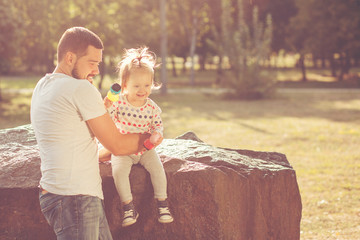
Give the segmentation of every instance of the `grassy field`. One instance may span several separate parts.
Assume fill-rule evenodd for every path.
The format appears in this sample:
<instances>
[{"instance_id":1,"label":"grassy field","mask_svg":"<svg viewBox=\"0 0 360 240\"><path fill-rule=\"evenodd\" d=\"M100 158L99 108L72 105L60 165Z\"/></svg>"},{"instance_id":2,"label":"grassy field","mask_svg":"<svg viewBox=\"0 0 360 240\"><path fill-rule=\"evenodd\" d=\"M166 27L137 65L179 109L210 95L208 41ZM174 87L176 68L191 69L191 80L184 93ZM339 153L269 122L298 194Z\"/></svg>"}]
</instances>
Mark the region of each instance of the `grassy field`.
<instances>
[{"instance_id":1,"label":"grassy field","mask_svg":"<svg viewBox=\"0 0 360 240\"><path fill-rule=\"evenodd\" d=\"M302 198L303 209L301 227L301 239L358 239L360 235L360 147L360 89L321 89L314 88L286 89L280 88L277 93L272 99L252 101L225 100L218 95L198 93L189 93L185 90L180 90L176 93L165 95L155 94L151 97L159 104L163 111L162 115L165 125L165 138L173 138L187 131L194 131L200 139L214 146L261 151L272 151L284 153L294 168L296 172ZM2 91L3 100L0 104L0 128L14 127L29 122L29 100L32 92L24 92L20 94L16 92ZM2 84L9 80L2 78Z\"/></svg>"}]
</instances>

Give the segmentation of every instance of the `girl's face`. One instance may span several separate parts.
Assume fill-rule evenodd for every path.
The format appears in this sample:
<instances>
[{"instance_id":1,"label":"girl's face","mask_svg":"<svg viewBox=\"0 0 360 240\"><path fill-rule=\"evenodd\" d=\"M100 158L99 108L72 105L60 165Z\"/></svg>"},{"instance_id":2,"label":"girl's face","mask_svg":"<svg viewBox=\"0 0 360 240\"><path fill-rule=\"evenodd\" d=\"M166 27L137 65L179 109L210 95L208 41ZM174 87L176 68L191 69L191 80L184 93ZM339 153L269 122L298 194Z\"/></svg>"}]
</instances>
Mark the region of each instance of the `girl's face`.
<instances>
[{"instance_id":1,"label":"girl's face","mask_svg":"<svg viewBox=\"0 0 360 240\"><path fill-rule=\"evenodd\" d=\"M145 69L138 69L136 70L131 72L129 78L126 83L124 89L127 95L127 98L130 103L135 106L141 106L144 104L151 93L152 85L152 74L149 70Z\"/></svg>"}]
</instances>

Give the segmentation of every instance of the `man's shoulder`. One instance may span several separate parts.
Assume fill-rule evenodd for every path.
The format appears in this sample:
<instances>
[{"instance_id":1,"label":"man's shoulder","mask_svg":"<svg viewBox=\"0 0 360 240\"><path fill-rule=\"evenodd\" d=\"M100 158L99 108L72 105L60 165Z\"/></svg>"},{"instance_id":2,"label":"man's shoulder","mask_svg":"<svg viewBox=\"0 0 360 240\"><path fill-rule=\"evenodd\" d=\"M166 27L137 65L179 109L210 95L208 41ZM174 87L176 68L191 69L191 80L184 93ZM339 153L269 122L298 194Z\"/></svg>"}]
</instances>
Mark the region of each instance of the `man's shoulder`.
<instances>
[{"instance_id":1,"label":"man's shoulder","mask_svg":"<svg viewBox=\"0 0 360 240\"><path fill-rule=\"evenodd\" d=\"M83 90L85 92L92 91L97 93L98 91L96 87L87 80L85 79L76 79L70 76L65 75L60 77L62 81L66 82L67 87L70 88L76 92L82 91Z\"/></svg>"},{"instance_id":2,"label":"man's shoulder","mask_svg":"<svg viewBox=\"0 0 360 240\"><path fill-rule=\"evenodd\" d=\"M70 82L73 86L84 85L92 85L88 80L84 79L77 79L73 77L66 74L58 73L48 73L50 74L46 74L42 79L50 79L64 81Z\"/></svg>"},{"instance_id":3,"label":"man's shoulder","mask_svg":"<svg viewBox=\"0 0 360 240\"><path fill-rule=\"evenodd\" d=\"M74 78L68 75L61 73L48 73L42 78L49 79L59 80L62 79L71 80L75 80Z\"/></svg>"}]
</instances>

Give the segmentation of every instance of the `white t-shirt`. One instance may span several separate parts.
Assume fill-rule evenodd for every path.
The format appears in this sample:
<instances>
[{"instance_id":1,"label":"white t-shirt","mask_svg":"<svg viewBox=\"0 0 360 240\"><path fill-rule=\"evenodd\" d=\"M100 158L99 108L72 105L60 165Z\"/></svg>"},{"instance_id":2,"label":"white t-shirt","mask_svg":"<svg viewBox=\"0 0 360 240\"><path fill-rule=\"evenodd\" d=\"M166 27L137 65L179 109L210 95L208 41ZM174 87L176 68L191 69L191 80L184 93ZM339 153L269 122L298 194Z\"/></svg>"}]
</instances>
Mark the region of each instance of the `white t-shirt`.
<instances>
[{"instance_id":1,"label":"white t-shirt","mask_svg":"<svg viewBox=\"0 0 360 240\"><path fill-rule=\"evenodd\" d=\"M54 74L48 74L39 81L36 86L33 93L31 105L31 121L40 150L42 179L40 181L40 185L49 192L60 195L87 195L96 196L103 199L103 195L101 183L101 179L98 162L98 147L95 139L88 127L85 121L101 116L106 113L101 95L97 89L86 80L76 79L64 74L56 73Z\"/></svg>"}]
</instances>

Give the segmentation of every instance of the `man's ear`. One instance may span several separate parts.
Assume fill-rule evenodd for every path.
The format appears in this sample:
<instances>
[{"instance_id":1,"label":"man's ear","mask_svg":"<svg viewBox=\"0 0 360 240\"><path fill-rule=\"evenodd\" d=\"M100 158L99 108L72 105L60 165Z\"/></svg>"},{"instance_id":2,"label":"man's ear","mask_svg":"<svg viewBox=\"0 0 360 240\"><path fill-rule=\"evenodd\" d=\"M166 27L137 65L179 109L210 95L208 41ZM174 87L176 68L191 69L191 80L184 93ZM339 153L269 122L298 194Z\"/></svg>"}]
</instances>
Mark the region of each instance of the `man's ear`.
<instances>
[{"instance_id":1,"label":"man's ear","mask_svg":"<svg viewBox=\"0 0 360 240\"><path fill-rule=\"evenodd\" d=\"M64 59L67 65L73 66L75 64L76 60L76 54L72 52L68 51L70 52L66 52L65 57Z\"/></svg>"}]
</instances>

